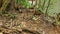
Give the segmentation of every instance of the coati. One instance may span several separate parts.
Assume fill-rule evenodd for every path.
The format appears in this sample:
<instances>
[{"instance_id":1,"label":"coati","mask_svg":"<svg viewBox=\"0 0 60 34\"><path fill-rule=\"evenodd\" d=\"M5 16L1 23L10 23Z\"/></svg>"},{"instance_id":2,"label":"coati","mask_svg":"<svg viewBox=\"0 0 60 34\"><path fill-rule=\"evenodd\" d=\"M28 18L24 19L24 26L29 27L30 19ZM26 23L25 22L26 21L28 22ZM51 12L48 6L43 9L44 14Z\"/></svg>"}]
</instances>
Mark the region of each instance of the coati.
<instances>
[{"instance_id":1,"label":"coati","mask_svg":"<svg viewBox=\"0 0 60 34\"><path fill-rule=\"evenodd\" d=\"M0 9L2 6L3 0L0 0Z\"/></svg>"}]
</instances>

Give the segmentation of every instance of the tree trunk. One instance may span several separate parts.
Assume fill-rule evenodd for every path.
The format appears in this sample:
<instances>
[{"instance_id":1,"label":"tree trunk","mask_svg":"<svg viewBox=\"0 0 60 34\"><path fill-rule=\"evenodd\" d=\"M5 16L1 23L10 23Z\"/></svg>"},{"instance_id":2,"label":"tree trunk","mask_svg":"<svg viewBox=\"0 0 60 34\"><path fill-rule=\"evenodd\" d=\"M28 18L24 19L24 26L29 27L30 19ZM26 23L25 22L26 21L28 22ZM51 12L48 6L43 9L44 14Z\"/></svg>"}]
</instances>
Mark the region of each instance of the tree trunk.
<instances>
[{"instance_id":1,"label":"tree trunk","mask_svg":"<svg viewBox=\"0 0 60 34\"><path fill-rule=\"evenodd\" d=\"M3 2L1 9L0 10L0 16L2 13L2 11L4 11L9 3L10 3L11 0L4 0L4 4Z\"/></svg>"},{"instance_id":2,"label":"tree trunk","mask_svg":"<svg viewBox=\"0 0 60 34\"><path fill-rule=\"evenodd\" d=\"M3 0L0 0L0 7L1 9L2 5Z\"/></svg>"}]
</instances>

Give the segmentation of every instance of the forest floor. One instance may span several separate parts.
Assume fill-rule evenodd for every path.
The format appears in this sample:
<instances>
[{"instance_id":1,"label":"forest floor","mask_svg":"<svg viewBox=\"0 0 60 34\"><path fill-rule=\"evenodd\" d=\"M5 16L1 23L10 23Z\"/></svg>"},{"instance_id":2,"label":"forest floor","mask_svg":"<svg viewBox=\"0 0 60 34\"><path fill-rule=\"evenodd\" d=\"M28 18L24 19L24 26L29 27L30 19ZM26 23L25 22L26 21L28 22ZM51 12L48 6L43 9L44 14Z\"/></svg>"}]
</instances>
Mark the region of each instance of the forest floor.
<instances>
[{"instance_id":1,"label":"forest floor","mask_svg":"<svg viewBox=\"0 0 60 34\"><path fill-rule=\"evenodd\" d=\"M34 11L28 11L31 9L27 10L23 9L22 12L18 13L20 12L15 10L10 10L9 13L14 14L15 14L16 17L14 19L10 18L11 17L6 15L8 14L2 14L4 15L0 16L0 34L60 34L60 28L56 26L53 25L52 22L53 24L53 19L48 16L46 16L46 15L42 13L38 15L36 15L35 16ZM15 15L10 15L13 16Z\"/></svg>"}]
</instances>

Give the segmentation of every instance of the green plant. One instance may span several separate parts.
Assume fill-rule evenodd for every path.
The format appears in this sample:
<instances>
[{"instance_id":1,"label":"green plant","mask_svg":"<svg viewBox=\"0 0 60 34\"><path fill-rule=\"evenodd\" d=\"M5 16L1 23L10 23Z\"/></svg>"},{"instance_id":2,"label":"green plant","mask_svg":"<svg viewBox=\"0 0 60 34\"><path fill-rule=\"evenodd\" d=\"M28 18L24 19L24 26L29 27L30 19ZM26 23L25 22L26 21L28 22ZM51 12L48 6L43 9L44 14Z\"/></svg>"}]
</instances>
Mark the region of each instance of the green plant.
<instances>
[{"instance_id":1,"label":"green plant","mask_svg":"<svg viewBox=\"0 0 60 34\"><path fill-rule=\"evenodd\" d=\"M24 7L28 7L28 0L15 0L15 3L19 5L23 5Z\"/></svg>"}]
</instances>

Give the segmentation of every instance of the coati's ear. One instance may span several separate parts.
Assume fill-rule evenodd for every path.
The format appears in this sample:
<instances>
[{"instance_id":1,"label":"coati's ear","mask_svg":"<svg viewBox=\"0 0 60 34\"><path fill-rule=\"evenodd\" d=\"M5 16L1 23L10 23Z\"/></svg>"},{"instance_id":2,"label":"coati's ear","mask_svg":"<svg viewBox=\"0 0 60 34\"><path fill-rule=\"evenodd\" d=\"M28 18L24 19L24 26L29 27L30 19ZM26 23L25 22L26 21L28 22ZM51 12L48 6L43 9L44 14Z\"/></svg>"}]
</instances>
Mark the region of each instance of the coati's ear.
<instances>
[{"instance_id":1,"label":"coati's ear","mask_svg":"<svg viewBox=\"0 0 60 34\"><path fill-rule=\"evenodd\" d=\"M2 6L3 0L0 0L0 9Z\"/></svg>"}]
</instances>

